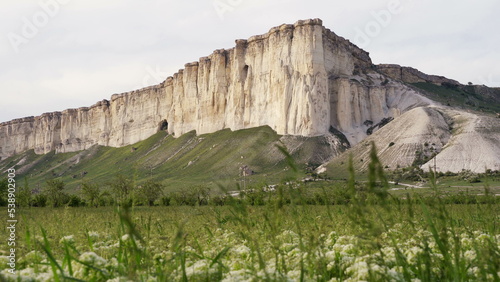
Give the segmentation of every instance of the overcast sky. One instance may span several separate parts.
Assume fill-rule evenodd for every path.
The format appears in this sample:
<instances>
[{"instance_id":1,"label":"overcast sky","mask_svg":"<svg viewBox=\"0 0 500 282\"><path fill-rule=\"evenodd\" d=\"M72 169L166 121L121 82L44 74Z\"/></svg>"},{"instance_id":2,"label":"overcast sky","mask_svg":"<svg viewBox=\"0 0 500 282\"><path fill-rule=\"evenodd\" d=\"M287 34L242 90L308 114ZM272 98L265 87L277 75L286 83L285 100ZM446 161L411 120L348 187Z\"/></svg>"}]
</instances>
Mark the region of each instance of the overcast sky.
<instances>
[{"instance_id":1,"label":"overcast sky","mask_svg":"<svg viewBox=\"0 0 500 282\"><path fill-rule=\"evenodd\" d=\"M210 54L213 50L234 47L234 40L268 32L271 27L286 23L293 23L300 19L321 18L325 26L369 52L374 63L392 63L414 67L426 73L442 75L465 83L470 82L500 87L500 16L500 0L465 1L395 0L358 0L354 1L320 0L204 0L172 1L148 0L0 0L0 122L22 117L91 105L103 99L110 99L112 94L125 92L161 82L188 63Z\"/></svg>"}]
</instances>

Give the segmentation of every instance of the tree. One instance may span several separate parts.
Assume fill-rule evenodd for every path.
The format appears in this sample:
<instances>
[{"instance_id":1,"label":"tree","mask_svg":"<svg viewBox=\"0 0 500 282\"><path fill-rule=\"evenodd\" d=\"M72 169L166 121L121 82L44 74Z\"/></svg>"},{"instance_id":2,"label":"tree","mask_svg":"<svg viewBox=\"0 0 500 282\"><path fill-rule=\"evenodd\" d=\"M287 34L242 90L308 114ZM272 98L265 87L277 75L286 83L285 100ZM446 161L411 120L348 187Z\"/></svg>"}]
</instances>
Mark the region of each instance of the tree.
<instances>
[{"instance_id":1,"label":"tree","mask_svg":"<svg viewBox=\"0 0 500 282\"><path fill-rule=\"evenodd\" d=\"M133 190L134 186L133 181L130 179L121 174L117 175L116 174L114 181L110 183L112 193L114 194L116 201L119 205L127 204L130 200L130 195Z\"/></svg>"},{"instance_id":2,"label":"tree","mask_svg":"<svg viewBox=\"0 0 500 282\"><path fill-rule=\"evenodd\" d=\"M114 200L112 195L107 191L105 191L101 193L99 197L99 201L98 201L100 206L105 206L112 205L114 204Z\"/></svg>"},{"instance_id":3,"label":"tree","mask_svg":"<svg viewBox=\"0 0 500 282\"><path fill-rule=\"evenodd\" d=\"M149 206L153 206L155 200L159 199L162 195L164 186L160 183L149 180L141 187L142 193L147 202Z\"/></svg>"},{"instance_id":4,"label":"tree","mask_svg":"<svg viewBox=\"0 0 500 282\"><path fill-rule=\"evenodd\" d=\"M25 176L24 181L24 185L18 189L17 201L18 205L22 207L26 207L31 206L32 198L32 192L30 188L29 187L28 180Z\"/></svg>"},{"instance_id":5,"label":"tree","mask_svg":"<svg viewBox=\"0 0 500 282\"><path fill-rule=\"evenodd\" d=\"M98 185L94 183L86 182L86 181L82 183L81 192L84 198L90 206L93 206L98 207L99 205L100 189Z\"/></svg>"},{"instance_id":6,"label":"tree","mask_svg":"<svg viewBox=\"0 0 500 282\"><path fill-rule=\"evenodd\" d=\"M53 179L51 180L47 180L46 182L47 186L45 190L45 194L46 194L49 202L52 206L53 207L58 207L62 205L69 200L67 194L63 192L64 188L65 185L63 181L59 179Z\"/></svg>"},{"instance_id":7,"label":"tree","mask_svg":"<svg viewBox=\"0 0 500 282\"><path fill-rule=\"evenodd\" d=\"M0 180L0 206L7 206L8 187L8 183L9 185L7 178L3 178L5 179Z\"/></svg>"},{"instance_id":8,"label":"tree","mask_svg":"<svg viewBox=\"0 0 500 282\"><path fill-rule=\"evenodd\" d=\"M193 194L196 198L196 203L199 205L207 205L209 200L210 190L211 189L202 186L198 186L194 188Z\"/></svg>"}]
</instances>

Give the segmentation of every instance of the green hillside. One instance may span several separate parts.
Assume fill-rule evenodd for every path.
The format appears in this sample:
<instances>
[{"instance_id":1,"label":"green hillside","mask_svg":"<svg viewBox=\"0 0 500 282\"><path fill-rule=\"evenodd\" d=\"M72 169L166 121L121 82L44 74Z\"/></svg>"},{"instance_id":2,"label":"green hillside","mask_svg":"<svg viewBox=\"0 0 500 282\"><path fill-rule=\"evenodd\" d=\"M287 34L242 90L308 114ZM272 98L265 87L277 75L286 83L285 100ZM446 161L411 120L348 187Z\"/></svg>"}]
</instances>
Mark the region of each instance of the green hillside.
<instances>
[{"instance_id":1,"label":"green hillside","mask_svg":"<svg viewBox=\"0 0 500 282\"><path fill-rule=\"evenodd\" d=\"M246 166L256 173L245 178L246 186L255 183L278 183L291 174L282 154L275 145L287 146L303 171L307 165L318 164L335 152L324 137L284 137L277 134L268 126L236 131L224 130L215 133L196 136L194 131L175 138L162 131L141 142L120 148L96 146L82 152L36 155L33 150L0 161L0 169L4 170L13 166L17 171L18 186L26 178L31 188L43 188L47 179L59 178L65 183L69 192L74 192L84 179L105 186L118 174L133 176L137 184L150 180L162 182L168 191L182 190L197 185L203 185L215 189L220 185L234 189L237 183L243 182L239 167Z\"/></svg>"},{"instance_id":2,"label":"green hillside","mask_svg":"<svg viewBox=\"0 0 500 282\"><path fill-rule=\"evenodd\" d=\"M437 85L430 83L420 82L411 84L419 89L424 91L431 99L439 102L445 105L487 113L500 113L500 91L497 89L474 85Z\"/></svg>"}]
</instances>

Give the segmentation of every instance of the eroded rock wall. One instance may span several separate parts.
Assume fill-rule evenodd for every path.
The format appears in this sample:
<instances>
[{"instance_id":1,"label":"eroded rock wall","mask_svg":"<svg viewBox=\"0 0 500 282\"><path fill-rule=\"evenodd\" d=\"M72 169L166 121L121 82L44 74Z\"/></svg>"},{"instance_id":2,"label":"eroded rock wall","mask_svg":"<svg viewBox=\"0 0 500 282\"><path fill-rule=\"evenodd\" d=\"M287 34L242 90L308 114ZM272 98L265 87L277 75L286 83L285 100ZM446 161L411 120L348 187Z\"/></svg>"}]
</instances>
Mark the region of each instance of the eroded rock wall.
<instances>
[{"instance_id":1,"label":"eroded rock wall","mask_svg":"<svg viewBox=\"0 0 500 282\"><path fill-rule=\"evenodd\" d=\"M228 50L219 50L195 63L186 64L185 69L167 79L167 95L172 97L172 105L168 112L169 132L177 136L193 130L199 134L208 133L227 128L234 130L267 125L280 134L311 136L321 135L328 132L329 118L327 74L324 66L323 41L323 28L320 20L298 21L295 25L283 25L272 29L266 34L252 37L247 40L236 40L236 47Z\"/></svg>"},{"instance_id":2,"label":"eroded rock wall","mask_svg":"<svg viewBox=\"0 0 500 282\"><path fill-rule=\"evenodd\" d=\"M385 119L398 117L403 113L414 108L433 104L432 101L422 96L414 90L394 81L381 85L383 77L372 76L372 83L364 82L348 77L343 77L330 80L330 91L331 125L343 133L347 138L351 145L355 145L367 137L369 128Z\"/></svg>"},{"instance_id":3,"label":"eroded rock wall","mask_svg":"<svg viewBox=\"0 0 500 282\"><path fill-rule=\"evenodd\" d=\"M160 85L118 95L113 95L110 101L104 100L92 106L75 109L70 109L60 112L47 113L40 116L18 119L0 124L0 157L4 158L33 148L36 154L44 154L54 150L58 152L72 152L86 149L96 144L107 146L119 147L137 142L145 139L157 132L160 121L165 118L164 110L166 105L164 86Z\"/></svg>"},{"instance_id":4,"label":"eroded rock wall","mask_svg":"<svg viewBox=\"0 0 500 282\"><path fill-rule=\"evenodd\" d=\"M157 132L160 123L165 119L168 123L168 132L176 136L195 130L199 135L227 128L234 130L268 125L280 135L316 136L329 134L330 127L336 128L345 134L351 144L355 144L367 136L366 120L378 124L383 118L394 117L416 106L429 103L415 92L394 81L387 82L387 77L374 71L368 53L322 26L321 20L313 19L273 28L266 34L252 37L247 40L237 40L234 49L218 50L196 62L186 64L184 68L158 85L127 93L113 95L110 101L104 100L88 108L71 109L8 122L0 124L0 157L3 158L33 148L38 155L54 150L58 152L68 152L86 149L96 144L117 147L128 145L145 139Z\"/></svg>"},{"instance_id":5,"label":"eroded rock wall","mask_svg":"<svg viewBox=\"0 0 500 282\"><path fill-rule=\"evenodd\" d=\"M434 84L439 85L446 83L450 85L461 85L458 81L446 78L447 77L426 74L416 69L409 67L404 67L399 65L393 64L381 64L376 66L376 69L380 72L394 79L402 81L406 83L412 83L425 82Z\"/></svg>"}]
</instances>

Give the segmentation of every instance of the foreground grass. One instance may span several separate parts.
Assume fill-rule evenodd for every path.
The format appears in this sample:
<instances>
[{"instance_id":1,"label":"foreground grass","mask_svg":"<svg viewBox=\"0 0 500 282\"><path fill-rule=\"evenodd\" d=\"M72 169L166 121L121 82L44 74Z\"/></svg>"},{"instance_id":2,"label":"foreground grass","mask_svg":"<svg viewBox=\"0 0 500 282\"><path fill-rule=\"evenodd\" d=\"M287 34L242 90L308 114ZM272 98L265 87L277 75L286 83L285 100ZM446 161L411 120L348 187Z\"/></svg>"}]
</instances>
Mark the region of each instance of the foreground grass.
<instances>
[{"instance_id":1,"label":"foreground grass","mask_svg":"<svg viewBox=\"0 0 500 282\"><path fill-rule=\"evenodd\" d=\"M17 277L2 271L3 278L14 281L18 279L41 281L52 281L56 278L71 277L87 281L103 281L116 278L138 281L254 281L258 280L279 281L329 281L390 280L403 281L418 279L423 281L448 280L462 281L471 280L497 280L500 269L500 233L498 228L500 207L496 205L470 205L414 206L409 204L369 205L355 210L350 206L329 206L278 205L254 206L237 205L221 207L137 207L130 210L110 208L34 208L21 211L23 219L18 226L19 241ZM4 243L2 250L8 249Z\"/></svg>"}]
</instances>

